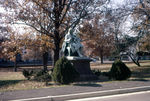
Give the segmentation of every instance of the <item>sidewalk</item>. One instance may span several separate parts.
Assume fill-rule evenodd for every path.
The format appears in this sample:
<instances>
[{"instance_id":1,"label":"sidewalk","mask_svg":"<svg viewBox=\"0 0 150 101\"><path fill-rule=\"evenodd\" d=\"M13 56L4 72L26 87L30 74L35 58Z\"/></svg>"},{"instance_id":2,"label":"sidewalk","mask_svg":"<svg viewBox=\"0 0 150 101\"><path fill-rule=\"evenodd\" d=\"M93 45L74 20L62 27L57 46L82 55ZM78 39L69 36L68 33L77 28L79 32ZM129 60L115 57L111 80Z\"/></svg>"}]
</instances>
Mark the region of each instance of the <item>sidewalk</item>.
<instances>
[{"instance_id":1,"label":"sidewalk","mask_svg":"<svg viewBox=\"0 0 150 101\"><path fill-rule=\"evenodd\" d=\"M54 101L65 100L80 98L85 98L89 97L102 96L118 94L127 93L143 91L147 91L150 90L150 81L123 81L121 82L104 83L98 84L78 84L70 86L58 87L47 88L41 89L26 90L22 91L16 91L0 92L0 101L12 100L19 101L42 101L40 100L47 101L51 101L52 98ZM25 99L23 100L18 100L20 99ZM34 99L31 99L32 98Z\"/></svg>"}]
</instances>

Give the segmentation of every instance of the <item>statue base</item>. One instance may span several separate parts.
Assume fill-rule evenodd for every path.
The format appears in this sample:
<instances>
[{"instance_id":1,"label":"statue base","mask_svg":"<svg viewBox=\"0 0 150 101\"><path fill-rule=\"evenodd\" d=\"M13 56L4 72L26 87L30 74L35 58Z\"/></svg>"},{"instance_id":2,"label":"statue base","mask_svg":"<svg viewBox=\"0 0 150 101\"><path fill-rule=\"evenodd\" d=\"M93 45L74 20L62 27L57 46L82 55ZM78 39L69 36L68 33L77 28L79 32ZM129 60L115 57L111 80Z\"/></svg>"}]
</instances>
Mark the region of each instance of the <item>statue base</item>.
<instances>
[{"instance_id":1,"label":"statue base","mask_svg":"<svg viewBox=\"0 0 150 101\"><path fill-rule=\"evenodd\" d=\"M93 60L87 57L79 57L73 56L69 56L67 57L66 57L72 64L80 74L80 77L75 80L76 81L85 81L98 80L98 76L97 76L94 74L92 72L90 68L90 61L91 61Z\"/></svg>"}]
</instances>

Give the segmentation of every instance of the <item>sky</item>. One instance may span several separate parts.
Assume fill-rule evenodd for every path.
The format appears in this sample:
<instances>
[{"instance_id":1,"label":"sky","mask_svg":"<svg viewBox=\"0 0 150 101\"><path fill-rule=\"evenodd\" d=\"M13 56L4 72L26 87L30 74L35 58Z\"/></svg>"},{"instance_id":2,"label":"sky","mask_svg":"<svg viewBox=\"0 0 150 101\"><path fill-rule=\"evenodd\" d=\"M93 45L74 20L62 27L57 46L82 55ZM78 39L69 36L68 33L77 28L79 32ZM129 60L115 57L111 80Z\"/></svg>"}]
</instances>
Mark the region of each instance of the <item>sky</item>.
<instances>
[{"instance_id":1,"label":"sky","mask_svg":"<svg viewBox=\"0 0 150 101\"><path fill-rule=\"evenodd\" d=\"M4 12L5 11L4 8L0 7L0 13Z\"/></svg>"},{"instance_id":2,"label":"sky","mask_svg":"<svg viewBox=\"0 0 150 101\"><path fill-rule=\"evenodd\" d=\"M118 4L123 4L124 0L111 0L109 1L113 3L111 4L115 4L112 6L116 7L114 6ZM1 4L0 7L0 13L1 13L5 12L4 8L1 7Z\"/></svg>"},{"instance_id":3,"label":"sky","mask_svg":"<svg viewBox=\"0 0 150 101\"><path fill-rule=\"evenodd\" d=\"M116 4L120 4L125 0L109 0L115 3ZM0 5L0 13L5 11L4 8L3 9Z\"/></svg>"},{"instance_id":4,"label":"sky","mask_svg":"<svg viewBox=\"0 0 150 101\"><path fill-rule=\"evenodd\" d=\"M117 5L119 3L120 4L125 0L110 0L116 3Z\"/></svg>"},{"instance_id":5,"label":"sky","mask_svg":"<svg viewBox=\"0 0 150 101\"><path fill-rule=\"evenodd\" d=\"M123 0L110 0L111 3L116 4L121 4L125 1Z\"/></svg>"},{"instance_id":6,"label":"sky","mask_svg":"<svg viewBox=\"0 0 150 101\"><path fill-rule=\"evenodd\" d=\"M120 4L123 3L124 0L109 0L112 2L116 4ZM5 12L4 7L3 9L0 5L0 13L1 13Z\"/></svg>"}]
</instances>

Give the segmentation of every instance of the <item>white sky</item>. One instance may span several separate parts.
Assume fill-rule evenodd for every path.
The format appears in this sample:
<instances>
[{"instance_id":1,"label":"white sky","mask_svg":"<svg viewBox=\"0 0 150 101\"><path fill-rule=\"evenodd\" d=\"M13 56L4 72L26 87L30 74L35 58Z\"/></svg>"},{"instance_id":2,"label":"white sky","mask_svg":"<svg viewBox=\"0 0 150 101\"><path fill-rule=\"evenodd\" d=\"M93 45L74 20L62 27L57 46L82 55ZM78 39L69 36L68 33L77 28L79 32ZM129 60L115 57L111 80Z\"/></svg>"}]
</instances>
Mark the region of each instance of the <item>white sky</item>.
<instances>
[{"instance_id":1,"label":"white sky","mask_svg":"<svg viewBox=\"0 0 150 101\"><path fill-rule=\"evenodd\" d=\"M5 12L4 8L0 7L0 13L1 13Z\"/></svg>"},{"instance_id":2,"label":"white sky","mask_svg":"<svg viewBox=\"0 0 150 101\"><path fill-rule=\"evenodd\" d=\"M116 4L120 4L123 3L124 0L109 0L112 2ZM1 13L5 12L4 8L0 7L0 13Z\"/></svg>"},{"instance_id":3,"label":"white sky","mask_svg":"<svg viewBox=\"0 0 150 101\"><path fill-rule=\"evenodd\" d=\"M110 3L111 1L114 6L118 4L123 4L124 0L110 0ZM4 13L5 12L4 8L1 7L1 4L0 7L0 13Z\"/></svg>"},{"instance_id":4,"label":"white sky","mask_svg":"<svg viewBox=\"0 0 150 101\"><path fill-rule=\"evenodd\" d=\"M116 3L117 5L119 3L120 4L125 0L111 0L111 1Z\"/></svg>"}]
</instances>

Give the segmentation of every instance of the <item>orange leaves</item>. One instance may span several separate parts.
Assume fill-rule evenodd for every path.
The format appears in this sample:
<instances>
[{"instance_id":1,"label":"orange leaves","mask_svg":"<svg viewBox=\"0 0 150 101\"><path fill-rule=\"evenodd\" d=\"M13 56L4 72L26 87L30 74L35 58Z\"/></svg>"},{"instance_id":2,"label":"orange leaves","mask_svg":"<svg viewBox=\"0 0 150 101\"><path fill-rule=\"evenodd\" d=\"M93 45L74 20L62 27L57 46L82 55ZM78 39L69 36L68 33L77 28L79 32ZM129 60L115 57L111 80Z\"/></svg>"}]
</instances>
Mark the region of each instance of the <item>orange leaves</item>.
<instances>
[{"instance_id":1,"label":"orange leaves","mask_svg":"<svg viewBox=\"0 0 150 101\"><path fill-rule=\"evenodd\" d=\"M23 59L25 60L32 59L37 60L38 59L42 59L42 57L43 53L48 52L54 47L53 43L51 42L51 38L49 36L38 34L36 32L35 38L30 41L27 45L26 48L26 52L27 53L23 54Z\"/></svg>"},{"instance_id":2,"label":"orange leaves","mask_svg":"<svg viewBox=\"0 0 150 101\"><path fill-rule=\"evenodd\" d=\"M23 31L21 31L17 28L19 27L14 27L16 26L12 27L13 26L7 28L8 32L9 30L10 35L8 39L6 39L8 40L2 43L3 48L2 52L3 51L5 57L9 59L14 60L15 59L15 55L19 53L22 54L23 50L22 52L24 45L25 47L25 43L27 39L28 40L26 37L26 34L23 34Z\"/></svg>"},{"instance_id":3,"label":"orange leaves","mask_svg":"<svg viewBox=\"0 0 150 101\"><path fill-rule=\"evenodd\" d=\"M83 26L80 30L82 34L82 40L85 40L85 42L83 42L84 46L85 46L84 49L88 51L89 51L90 48L91 54L91 55L96 56L101 56L101 55L105 56L109 56L110 54L111 48L112 48L111 46L113 42L114 36L109 30L109 24L106 22L100 22L100 18L96 16L96 18L94 20L89 23L90 22L85 22Z\"/></svg>"},{"instance_id":4,"label":"orange leaves","mask_svg":"<svg viewBox=\"0 0 150 101\"><path fill-rule=\"evenodd\" d=\"M150 28L149 26L150 22L150 3L145 1L146 0L143 0L143 2L142 0L136 8L134 8L132 16L133 16L135 23L137 23L137 27L138 25L137 30L142 29L142 28L146 30Z\"/></svg>"},{"instance_id":5,"label":"orange leaves","mask_svg":"<svg viewBox=\"0 0 150 101\"><path fill-rule=\"evenodd\" d=\"M21 40L15 38L14 36L12 37L10 37L10 39L2 43L2 45L4 48L2 51L6 57L12 60L14 60L16 54L21 53L23 52L21 51L22 49L20 45L22 43L18 42Z\"/></svg>"},{"instance_id":6,"label":"orange leaves","mask_svg":"<svg viewBox=\"0 0 150 101\"><path fill-rule=\"evenodd\" d=\"M36 40L34 42L36 43L41 47L42 51L48 51L48 49L53 49L54 47L54 43L53 45L52 40L49 36L45 35L41 34L43 35L38 35L36 36Z\"/></svg>"},{"instance_id":7,"label":"orange leaves","mask_svg":"<svg viewBox=\"0 0 150 101\"><path fill-rule=\"evenodd\" d=\"M31 50L36 53L36 55L38 54L43 54L41 53L47 52L51 49L55 47L54 46L52 42L52 40L49 36L37 34L37 32L35 30L28 28L28 30L26 30L26 32L21 31L21 34L20 31L16 28L17 29L13 28L10 28L8 29L10 33L10 38L2 44L4 48L3 50L3 54L8 58L12 60L16 59L15 58L15 55L19 53L21 54L24 53L25 50L23 49L27 49ZM25 27L24 29L26 29ZM41 56L43 55L39 55Z\"/></svg>"},{"instance_id":8,"label":"orange leaves","mask_svg":"<svg viewBox=\"0 0 150 101\"><path fill-rule=\"evenodd\" d=\"M143 51L145 51L150 52L150 35L148 33L145 37L140 40L140 46Z\"/></svg>"}]
</instances>

